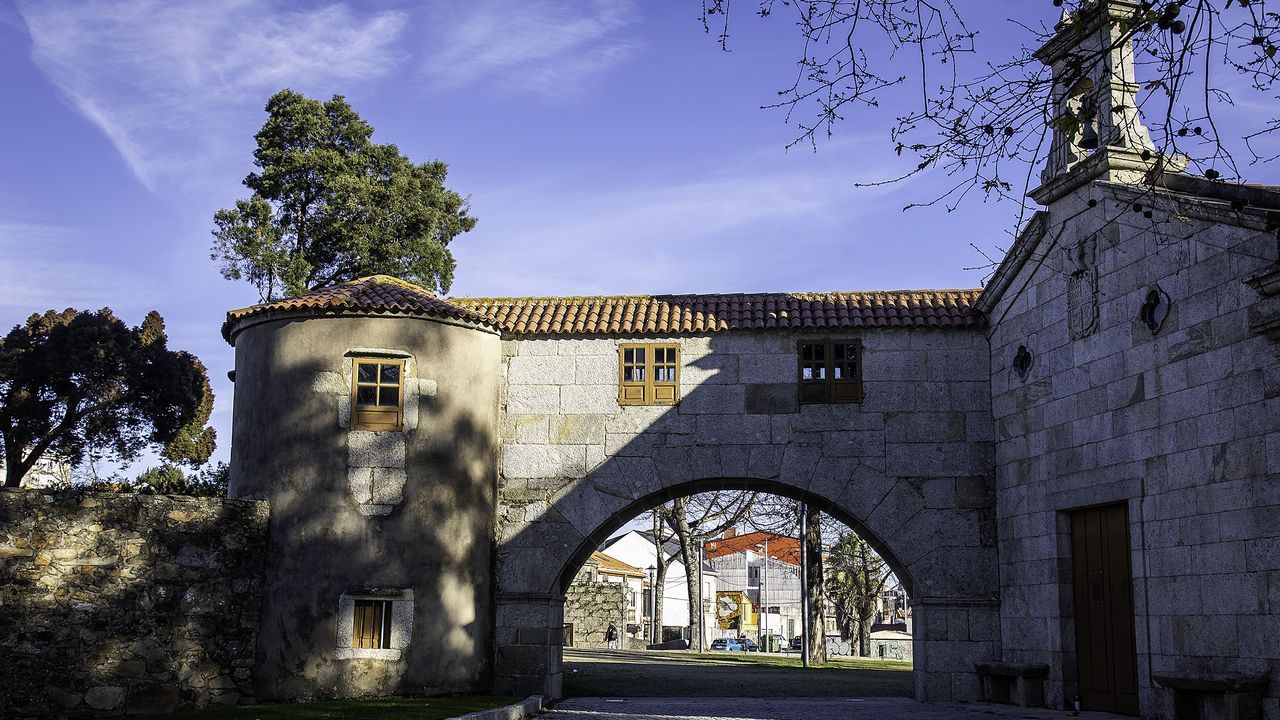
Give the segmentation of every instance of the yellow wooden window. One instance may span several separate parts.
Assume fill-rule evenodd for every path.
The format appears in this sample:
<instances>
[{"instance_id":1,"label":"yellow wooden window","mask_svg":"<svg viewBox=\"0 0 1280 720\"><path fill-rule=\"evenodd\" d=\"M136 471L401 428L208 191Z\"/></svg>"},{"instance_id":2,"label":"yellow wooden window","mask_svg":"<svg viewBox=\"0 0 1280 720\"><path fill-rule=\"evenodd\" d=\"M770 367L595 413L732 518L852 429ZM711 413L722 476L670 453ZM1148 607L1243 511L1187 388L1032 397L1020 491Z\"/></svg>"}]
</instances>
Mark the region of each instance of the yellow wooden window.
<instances>
[{"instance_id":1,"label":"yellow wooden window","mask_svg":"<svg viewBox=\"0 0 1280 720\"><path fill-rule=\"evenodd\" d=\"M675 404L679 397L679 347L672 344L630 344L619 346L619 403L623 405L666 405Z\"/></svg>"},{"instance_id":2,"label":"yellow wooden window","mask_svg":"<svg viewBox=\"0 0 1280 720\"><path fill-rule=\"evenodd\" d=\"M862 401L861 340L828 340L800 341L798 345L798 393L800 403L856 403Z\"/></svg>"},{"instance_id":3,"label":"yellow wooden window","mask_svg":"<svg viewBox=\"0 0 1280 720\"><path fill-rule=\"evenodd\" d=\"M352 648L386 649L391 647L391 610L392 602L388 600L355 600L353 608Z\"/></svg>"},{"instance_id":4,"label":"yellow wooden window","mask_svg":"<svg viewBox=\"0 0 1280 720\"><path fill-rule=\"evenodd\" d=\"M403 417L403 361L386 359L355 359L353 368L352 409L352 430L397 431L401 429Z\"/></svg>"}]
</instances>

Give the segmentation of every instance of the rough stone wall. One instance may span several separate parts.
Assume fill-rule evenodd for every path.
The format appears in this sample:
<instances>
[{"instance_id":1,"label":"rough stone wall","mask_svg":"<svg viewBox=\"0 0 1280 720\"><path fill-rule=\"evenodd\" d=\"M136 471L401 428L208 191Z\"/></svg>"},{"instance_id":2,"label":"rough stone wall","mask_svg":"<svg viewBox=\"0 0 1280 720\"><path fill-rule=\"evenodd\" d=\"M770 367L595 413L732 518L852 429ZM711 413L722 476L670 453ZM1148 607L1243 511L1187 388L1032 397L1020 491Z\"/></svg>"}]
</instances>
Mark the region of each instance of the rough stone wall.
<instances>
[{"instance_id":1,"label":"rough stone wall","mask_svg":"<svg viewBox=\"0 0 1280 720\"><path fill-rule=\"evenodd\" d=\"M912 588L919 616L931 615L920 636L929 652L916 651L920 698L972 698L978 689L972 661L997 654L995 530L990 475L992 452L987 338L982 331L871 329L829 334L832 338L861 337L865 401L850 405L797 405L797 339L828 334L728 333L707 337L574 339L527 339L503 342L505 366L498 510L498 679L501 692L558 692L548 669L558 667L558 649L540 640L529 624L552 627L561 617L565 579L609 533L662 499L702 489L741 484L824 500L828 510L866 534ZM621 407L618 402L618 345L625 342L671 342L681 346L680 402L674 407Z\"/></svg>"},{"instance_id":2,"label":"rough stone wall","mask_svg":"<svg viewBox=\"0 0 1280 720\"><path fill-rule=\"evenodd\" d=\"M4 679L0 684L0 717L158 712L211 703L234 704L253 700L251 677L259 606L268 510L265 503L144 495L4 489L0 497L0 645L5 648Z\"/></svg>"},{"instance_id":3,"label":"rough stone wall","mask_svg":"<svg viewBox=\"0 0 1280 720\"><path fill-rule=\"evenodd\" d=\"M500 346L497 334L420 317L306 317L259 323L236 334L236 397L232 427L230 496L270 501L272 512L254 690L258 700L477 692L488 689L492 658L492 559ZM357 357L390 357L405 360L404 432L350 432L350 372ZM352 648L353 606L358 599L391 599L393 620L388 648Z\"/></svg>"},{"instance_id":4,"label":"rough stone wall","mask_svg":"<svg viewBox=\"0 0 1280 720\"><path fill-rule=\"evenodd\" d=\"M1271 672L1267 718L1280 718L1280 481L1280 373L1276 343L1250 330L1250 318L1260 296L1241 281L1276 262L1276 238L1263 213L1096 183L1051 206L1044 239L991 314L992 390L996 426L1002 632L1005 659L1048 663L1052 669L1046 688L1050 704L1060 706L1074 698L1076 667L1068 510L1107 503L1128 504L1139 678L1143 716L1161 717L1164 699L1149 677L1162 671ZM1088 312L1069 320L1071 274L1096 276L1096 325L1087 329ZM1149 290L1156 284L1171 298L1170 315L1155 335L1137 317ZM1011 367L1019 345L1032 350L1035 359L1024 381Z\"/></svg>"},{"instance_id":5,"label":"rough stone wall","mask_svg":"<svg viewBox=\"0 0 1280 720\"><path fill-rule=\"evenodd\" d=\"M617 629L620 648L626 637L626 586L620 583L606 582L593 579L593 573L584 571L579 573L567 591L564 609L564 623L573 625L573 647L584 648L607 648L605 636L607 629L612 622Z\"/></svg>"}]
</instances>

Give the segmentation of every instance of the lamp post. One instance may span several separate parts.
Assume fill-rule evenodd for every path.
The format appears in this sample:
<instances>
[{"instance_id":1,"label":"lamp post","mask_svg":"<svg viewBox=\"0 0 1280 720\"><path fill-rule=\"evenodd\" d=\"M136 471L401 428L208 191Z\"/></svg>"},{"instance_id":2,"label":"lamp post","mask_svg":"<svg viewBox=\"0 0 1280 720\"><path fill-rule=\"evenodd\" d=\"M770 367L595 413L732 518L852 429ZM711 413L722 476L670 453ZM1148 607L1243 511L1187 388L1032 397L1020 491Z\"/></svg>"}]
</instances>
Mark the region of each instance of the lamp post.
<instances>
[{"instance_id":1,"label":"lamp post","mask_svg":"<svg viewBox=\"0 0 1280 720\"><path fill-rule=\"evenodd\" d=\"M706 624L705 621L705 600L704 596L705 590L703 574L703 568L705 553L705 540L699 540L698 553L698 566L697 570L698 596L699 601L697 608L697 620L699 628L698 639L698 649L699 653L706 652L705 641Z\"/></svg>"},{"instance_id":2,"label":"lamp post","mask_svg":"<svg viewBox=\"0 0 1280 720\"><path fill-rule=\"evenodd\" d=\"M656 567L651 564L647 568L650 584L651 593L650 616L650 644L657 644L656 609L657 590L656 587Z\"/></svg>"}]
</instances>

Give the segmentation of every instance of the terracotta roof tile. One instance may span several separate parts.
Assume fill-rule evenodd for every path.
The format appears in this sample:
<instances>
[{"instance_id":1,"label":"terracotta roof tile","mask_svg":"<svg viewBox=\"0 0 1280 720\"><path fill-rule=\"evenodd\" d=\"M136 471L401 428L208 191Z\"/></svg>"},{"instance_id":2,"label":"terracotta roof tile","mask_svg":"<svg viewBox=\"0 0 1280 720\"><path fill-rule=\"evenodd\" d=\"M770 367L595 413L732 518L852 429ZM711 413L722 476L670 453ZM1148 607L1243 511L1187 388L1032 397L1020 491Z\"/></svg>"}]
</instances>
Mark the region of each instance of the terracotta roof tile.
<instances>
[{"instance_id":1,"label":"terracotta roof tile","mask_svg":"<svg viewBox=\"0 0 1280 720\"><path fill-rule=\"evenodd\" d=\"M768 548L770 557L782 562L799 565L801 556L798 538L758 531L727 537L722 537L707 541L705 552L707 559L714 559L747 551L762 549L767 538L769 544Z\"/></svg>"},{"instance_id":2,"label":"terracotta roof tile","mask_svg":"<svg viewBox=\"0 0 1280 720\"><path fill-rule=\"evenodd\" d=\"M980 290L926 290L918 291L721 294L695 295L495 298L457 298L449 302L484 317L508 334L519 336L548 335L678 334L705 333L732 330L771 330L846 329L870 327L972 327L981 325L984 319L972 309Z\"/></svg>"},{"instance_id":3,"label":"terracotta roof tile","mask_svg":"<svg viewBox=\"0 0 1280 720\"><path fill-rule=\"evenodd\" d=\"M624 562L602 552L594 551L590 559L598 564L602 572L607 574L620 575L643 578L647 577L646 573L641 569Z\"/></svg>"},{"instance_id":4,"label":"terracotta roof tile","mask_svg":"<svg viewBox=\"0 0 1280 720\"><path fill-rule=\"evenodd\" d=\"M313 312L317 314L343 313L347 312L390 313L439 317L463 321L494 328L493 323L485 316L438 297L420 286L386 275L376 275L361 278L337 285L317 289L298 296L260 304L228 312L222 328L223 336L229 340L236 325L246 319L277 312Z\"/></svg>"}]
</instances>

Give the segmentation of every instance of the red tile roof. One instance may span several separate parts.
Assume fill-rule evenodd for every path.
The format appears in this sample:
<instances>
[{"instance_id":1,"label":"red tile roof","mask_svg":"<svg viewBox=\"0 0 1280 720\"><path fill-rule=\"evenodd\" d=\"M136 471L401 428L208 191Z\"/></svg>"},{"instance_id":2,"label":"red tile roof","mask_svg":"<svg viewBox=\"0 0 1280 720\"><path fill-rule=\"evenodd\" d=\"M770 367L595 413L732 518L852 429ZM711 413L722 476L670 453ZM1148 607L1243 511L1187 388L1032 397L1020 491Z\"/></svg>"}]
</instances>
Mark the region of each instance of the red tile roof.
<instances>
[{"instance_id":1,"label":"red tile roof","mask_svg":"<svg viewBox=\"0 0 1280 720\"><path fill-rule=\"evenodd\" d=\"M884 327L972 327L981 325L984 319L972 309L980 290L928 290L914 291L722 294L697 295L498 298L461 298L450 301L483 316L511 335L615 335L703 333L733 330L809 330Z\"/></svg>"},{"instance_id":2,"label":"red tile roof","mask_svg":"<svg viewBox=\"0 0 1280 720\"><path fill-rule=\"evenodd\" d=\"M376 275L361 278L337 285L313 290L298 296L260 304L228 312L222 328L223 337L229 340L236 325L246 319L278 312L301 312L319 314L341 314L355 312L372 314L389 313L448 318L488 327L496 327L486 317L442 299L420 286L387 275Z\"/></svg>"},{"instance_id":3,"label":"red tile roof","mask_svg":"<svg viewBox=\"0 0 1280 720\"><path fill-rule=\"evenodd\" d=\"M799 542L797 538L764 532L749 533L707 541L705 553L708 560L751 550L762 552L766 538L768 541L768 553L770 557L782 562L799 565L801 556Z\"/></svg>"},{"instance_id":4,"label":"red tile roof","mask_svg":"<svg viewBox=\"0 0 1280 720\"><path fill-rule=\"evenodd\" d=\"M640 578L647 578L646 573L640 569L602 552L594 551L591 556L590 560L597 563L602 573L614 575L621 575Z\"/></svg>"},{"instance_id":5,"label":"red tile roof","mask_svg":"<svg viewBox=\"0 0 1280 720\"><path fill-rule=\"evenodd\" d=\"M298 296L230 311L221 331L229 341L236 326L246 319L280 312L326 314L387 313L442 317L496 328L511 336L628 335L709 333L738 330L811 330L889 327L978 327L985 321L973 308L980 290L954 290L622 296L441 299L417 285L379 274L308 292Z\"/></svg>"}]
</instances>

